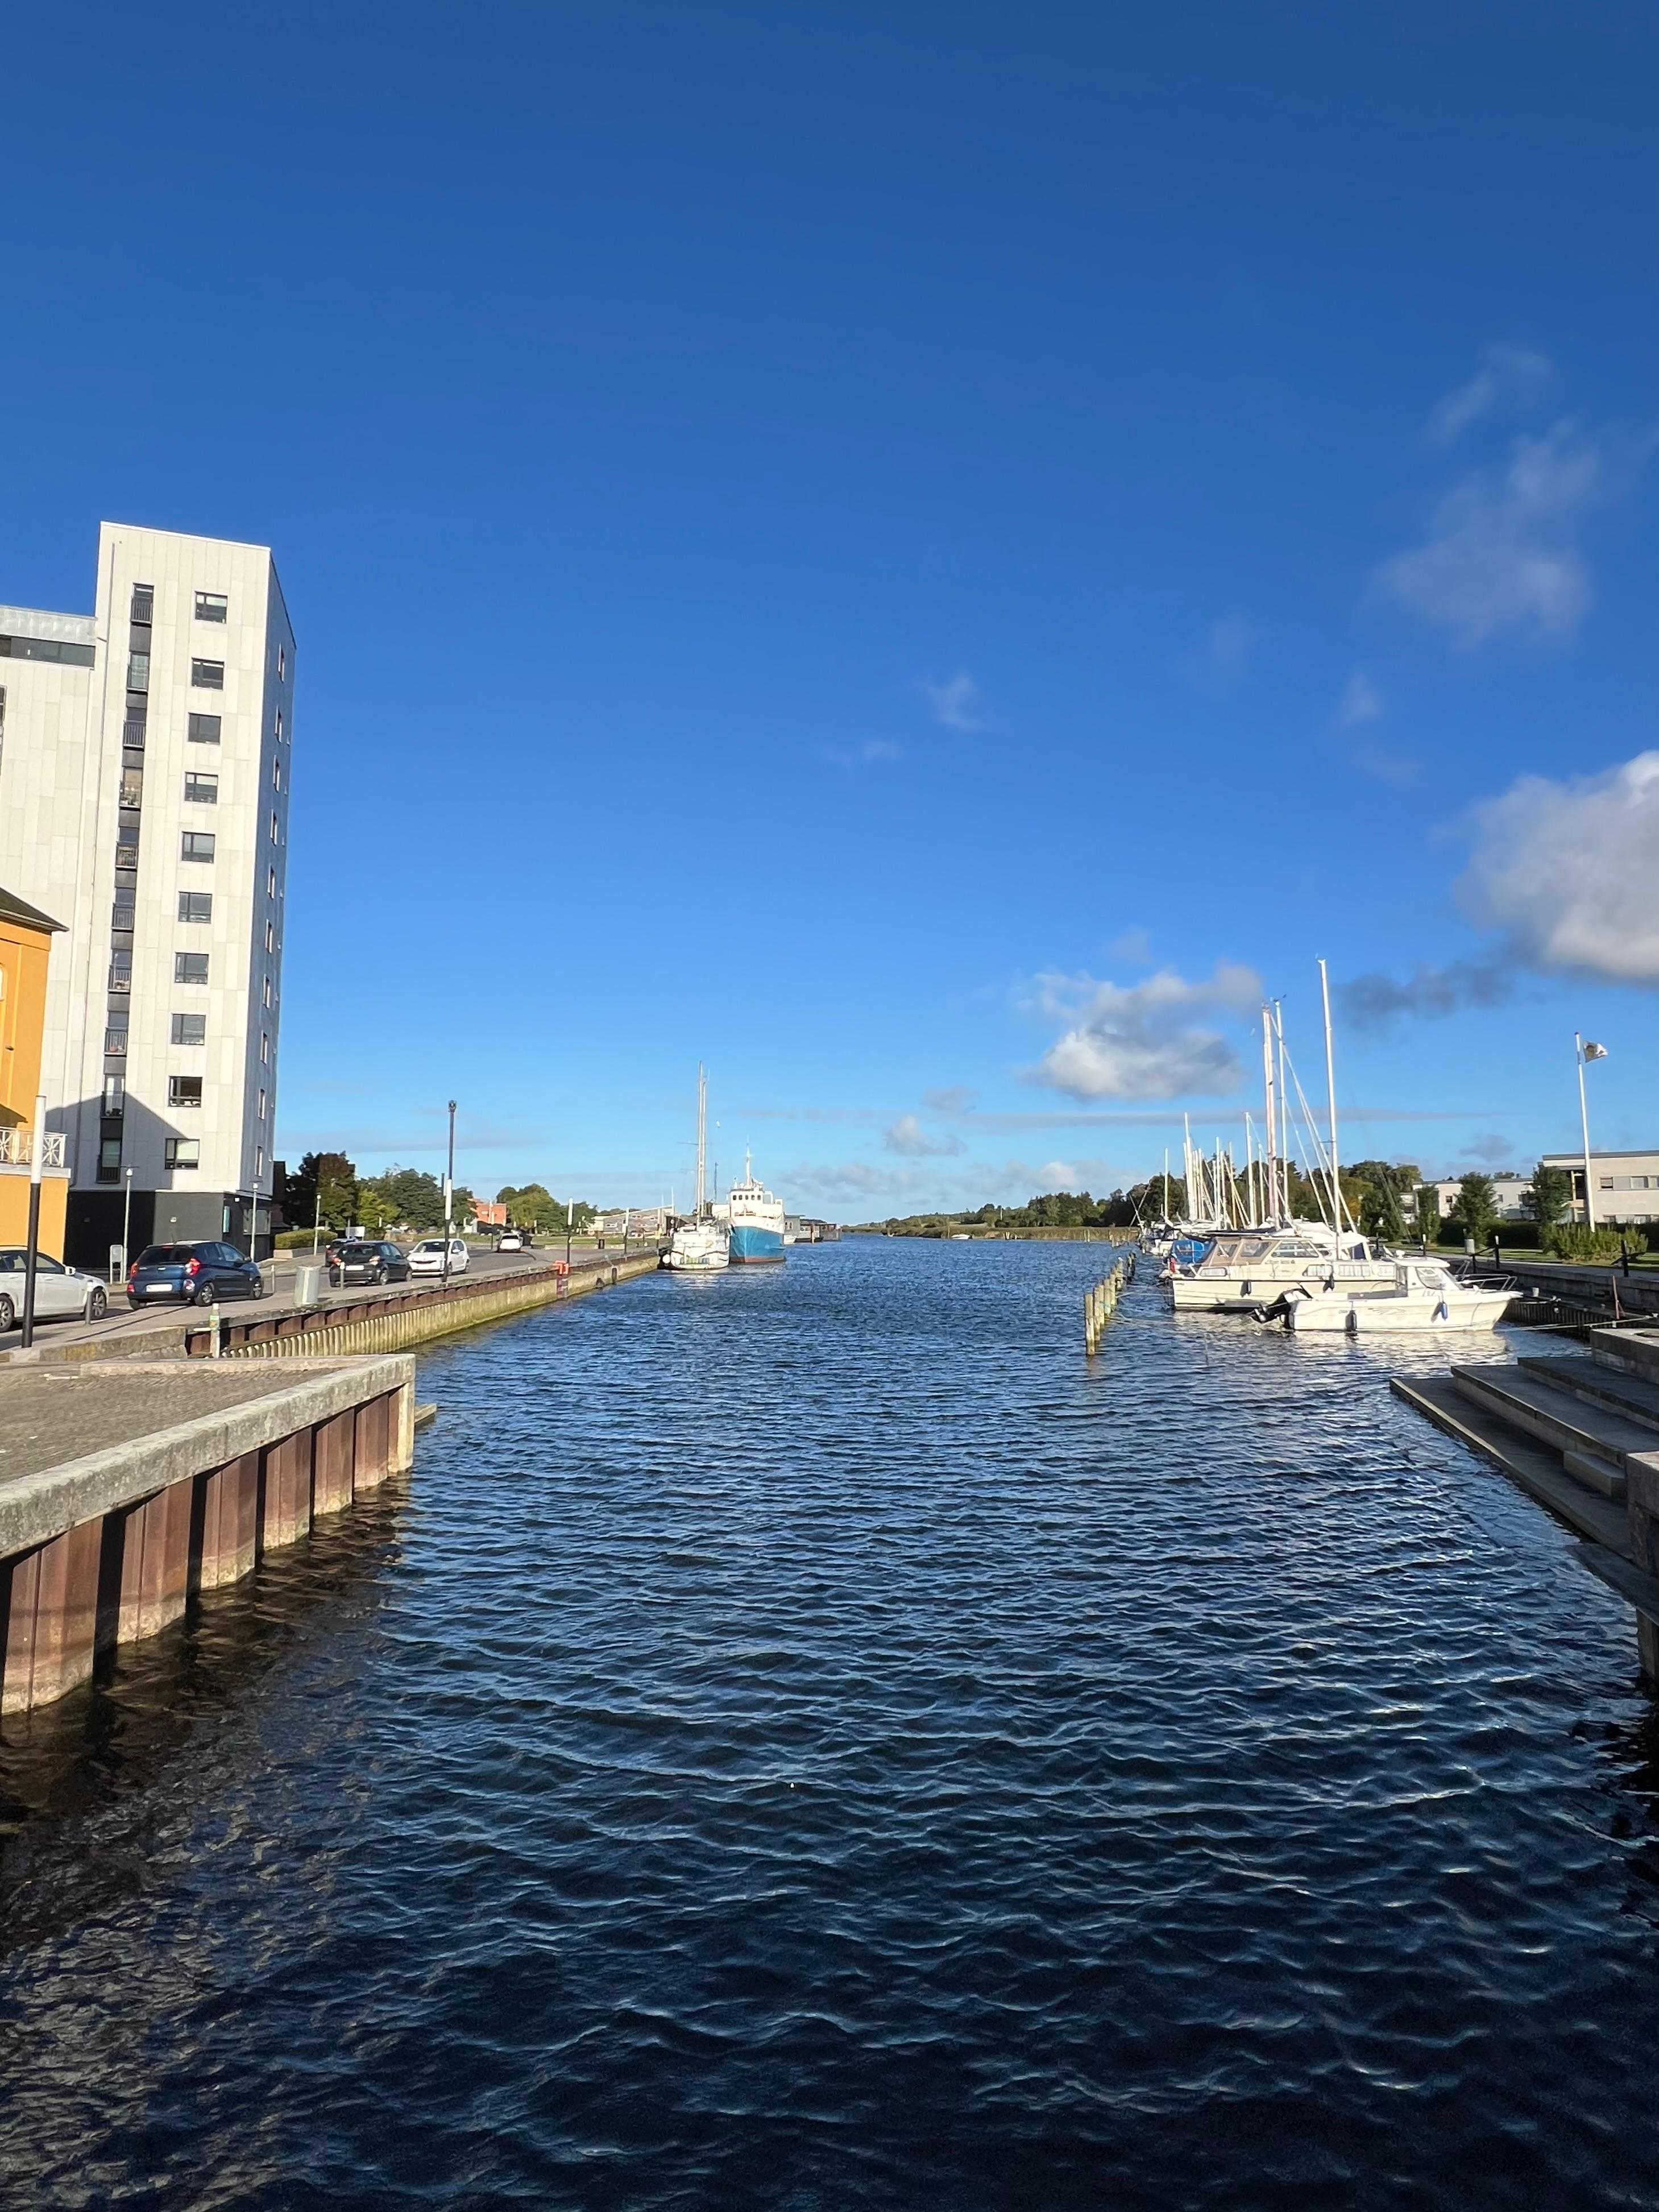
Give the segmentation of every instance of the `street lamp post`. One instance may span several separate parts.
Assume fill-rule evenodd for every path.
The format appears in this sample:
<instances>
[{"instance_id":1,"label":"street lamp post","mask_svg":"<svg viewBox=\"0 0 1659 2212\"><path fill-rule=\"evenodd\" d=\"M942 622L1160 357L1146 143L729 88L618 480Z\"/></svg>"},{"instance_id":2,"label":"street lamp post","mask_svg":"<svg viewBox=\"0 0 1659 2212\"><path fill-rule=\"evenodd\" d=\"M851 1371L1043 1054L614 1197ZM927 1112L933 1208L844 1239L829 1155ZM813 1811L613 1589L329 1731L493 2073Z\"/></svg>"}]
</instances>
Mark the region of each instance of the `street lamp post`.
<instances>
[{"instance_id":1,"label":"street lamp post","mask_svg":"<svg viewBox=\"0 0 1659 2212\"><path fill-rule=\"evenodd\" d=\"M125 1170L125 1187L122 1251L122 1278L125 1280L131 1267L130 1237L131 1204L132 1189L133 1169L130 1166Z\"/></svg>"},{"instance_id":2,"label":"street lamp post","mask_svg":"<svg viewBox=\"0 0 1659 2212\"><path fill-rule=\"evenodd\" d=\"M447 1103L448 1127L447 1164L444 1189L445 1212L445 1239L442 1267L442 1287L447 1289L450 1269L451 1244L453 1234L453 1182L456 1102L453 1098Z\"/></svg>"},{"instance_id":3,"label":"street lamp post","mask_svg":"<svg viewBox=\"0 0 1659 2212\"><path fill-rule=\"evenodd\" d=\"M1607 1057L1607 1048L1598 1043L1584 1040L1580 1033L1575 1032L1576 1060L1580 1103L1586 1215L1586 1225L1593 1230L1596 1226L1591 1163L1591 1151L1588 1121L1584 1069L1588 1063Z\"/></svg>"},{"instance_id":4,"label":"street lamp post","mask_svg":"<svg viewBox=\"0 0 1659 2212\"><path fill-rule=\"evenodd\" d=\"M572 1244L574 1221L574 1200L567 1200L566 1269L568 1273L572 1256Z\"/></svg>"}]
</instances>

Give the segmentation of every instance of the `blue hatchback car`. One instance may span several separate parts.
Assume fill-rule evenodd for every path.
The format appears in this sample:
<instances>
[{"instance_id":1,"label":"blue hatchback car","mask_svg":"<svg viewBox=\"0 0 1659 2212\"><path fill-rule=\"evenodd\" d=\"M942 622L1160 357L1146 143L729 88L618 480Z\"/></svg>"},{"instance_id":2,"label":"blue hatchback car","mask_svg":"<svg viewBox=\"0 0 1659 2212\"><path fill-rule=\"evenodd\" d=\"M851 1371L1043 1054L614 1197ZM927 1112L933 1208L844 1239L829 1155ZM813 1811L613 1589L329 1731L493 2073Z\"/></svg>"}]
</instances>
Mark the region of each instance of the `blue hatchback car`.
<instances>
[{"instance_id":1,"label":"blue hatchback car","mask_svg":"<svg viewBox=\"0 0 1659 2212\"><path fill-rule=\"evenodd\" d=\"M129 1303L134 1307L169 1300L203 1305L229 1298L262 1297L265 1291L258 1265L227 1242L194 1242L153 1245L144 1249L130 1267L126 1288Z\"/></svg>"}]
</instances>

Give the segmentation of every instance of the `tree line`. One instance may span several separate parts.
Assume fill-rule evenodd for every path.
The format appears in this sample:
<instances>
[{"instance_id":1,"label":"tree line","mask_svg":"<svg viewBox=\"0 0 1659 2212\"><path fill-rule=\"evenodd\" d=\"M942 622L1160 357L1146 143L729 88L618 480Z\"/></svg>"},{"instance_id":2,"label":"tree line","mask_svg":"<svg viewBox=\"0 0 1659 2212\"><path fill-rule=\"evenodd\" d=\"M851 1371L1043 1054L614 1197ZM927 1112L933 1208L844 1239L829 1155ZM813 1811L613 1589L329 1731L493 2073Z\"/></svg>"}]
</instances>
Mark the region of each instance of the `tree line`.
<instances>
[{"instance_id":1,"label":"tree line","mask_svg":"<svg viewBox=\"0 0 1659 2212\"><path fill-rule=\"evenodd\" d=\"M362 1176L343 1152L309 1152L288 1175L279 1199L290 1231L299 1231L319 1223L325 1231L337 1231L355 1224L374 1237L399 1227L422 1234L443 1228L445 1211L441 1181L430 1173L395 1166L377 1176ZM495 1202L505 1206L512 1225L525 1230L565 1228L568 1207L540 1182L501 1188ZM465 1186L458 1184L453 1192L453 1218L459 1222L472 1215L478 1201ZM586 1201L572 1201L573 1228L584 1231L594 1218L595 1208Z\"/></svg>"},{"instance_id":2,"label":"tree line","mask_svg":"<svg viewBox=\"0 0 1659 2212\"><path fill-rule=\"evenodd\" d=\"M1484 1248L1504 1220L1492 1177L1474 1171L1460 1178L1457 1197L1444 1219L1440 1217L1438 1193L1416 1163L1366 1159L1341 1168L1339 1180L1346 1209L1364 1235L1391 1244L1401 1244L1415 1232L1407 1218L1407 1200L1412 1198L1423 1235L1460 1247L1469 1236ZM936 1236L963 1229L1128 1226L1182 1219L1188 1205L1183 1178L1159 1175L1103 1197L1062 1191L1034 1195L1021 1206L987 1204L966 1212L921 1213L870 1224L894 1235ZM1586 1232L1571 1224L1574 1184L1568 1170L1540 1163L1533 1171L1530 1190L1522 1202L1543 1244L1576 1257ZM1317 1219L1328 1213L1328 1185L1292 1166L1289 1173L1290 1210L1297 1218Z\"/></svg>"}]
</instances>

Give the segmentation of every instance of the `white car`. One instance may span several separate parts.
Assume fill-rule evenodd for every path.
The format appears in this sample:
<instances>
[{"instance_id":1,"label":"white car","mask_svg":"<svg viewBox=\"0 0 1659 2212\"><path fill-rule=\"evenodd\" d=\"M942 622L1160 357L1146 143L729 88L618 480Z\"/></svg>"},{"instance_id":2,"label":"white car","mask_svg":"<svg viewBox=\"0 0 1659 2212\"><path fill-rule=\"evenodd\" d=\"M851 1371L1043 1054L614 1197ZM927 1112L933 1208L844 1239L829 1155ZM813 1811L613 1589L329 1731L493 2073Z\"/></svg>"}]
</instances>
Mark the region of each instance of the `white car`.
<instances>
[{"instance_id":1,"label":"white car","mask_svg":"<svg viewBox=\"0 0 1659 2212\"><path fill-rule=\"evenodd\" d=\"M526 1249L525 1238L519 1231L508 1230L502 1232L496 1241L495 1249L497 1252L520 1252Z\"/></svg>"},{"instance_id":2,"label":"white car","mask_svg":"<svg viewBox=\"0 0 1659 2212\"><path fill-rule=\"evenodd\" d=\"M441 1237L425 1239L416 1244L407 1255L410 1275L441 1275L444 1272L445 1240ZM448 1273L452 1275L465 1272L469 1262L468 1247L462 1239L456 1237L449 1241Z\"/></svg>"},{"instance_id":3,"label":"white car","mask_svg":"<svg viewBox=\"0 0 1659 2212\"><path fill-rule=\"evenodd\" d=\"M93 1322L102 1318L107 1310L107 1291L103 1283L94 1275L65 1267L60 1261L43 1253L37 1255L34 1313L38 1319L76 1317ZM27 1254L23 1247L0 1248L0 1333L11 1329L21 1317L24 1304Z\"/></svg>"}]
</instances>

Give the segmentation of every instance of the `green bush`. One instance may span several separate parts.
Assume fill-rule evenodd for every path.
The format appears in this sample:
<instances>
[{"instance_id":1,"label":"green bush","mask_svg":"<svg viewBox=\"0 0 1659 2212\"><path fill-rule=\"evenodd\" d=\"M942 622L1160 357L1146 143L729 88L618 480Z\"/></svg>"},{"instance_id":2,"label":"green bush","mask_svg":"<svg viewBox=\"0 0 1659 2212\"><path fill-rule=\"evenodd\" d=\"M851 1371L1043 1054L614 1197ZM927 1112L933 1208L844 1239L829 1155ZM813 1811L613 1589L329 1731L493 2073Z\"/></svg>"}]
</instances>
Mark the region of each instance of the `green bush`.
<instances>
[{"instance_id":1,"label":"green bush","mask_svg":"<svg viewBox=\"0 0 1659 2212\"><path fill-rule=\"evenodd\" d=\"M1554 1225L1547 1231L1547 1249L1561 1261L1601 1264L1608 1264L1619 1260L1621 1240L1619 1231L1577 1224Z\"/></svg>"},{"instance_id":2,"label":"green bush","mask_svg":"<svg viewBox=\"0 0 1659 2212\"><path fill-rule=\"evenodd\" d=\"M313 1240L313 1230L308 1228L302 1230L293 1230L279 1232L272 1238L274 1248L280 1250L291 1250L310 1247ZM325 1243L333 1232L325 1230L321 1242Z\"/></svg>"}]
</instances>

